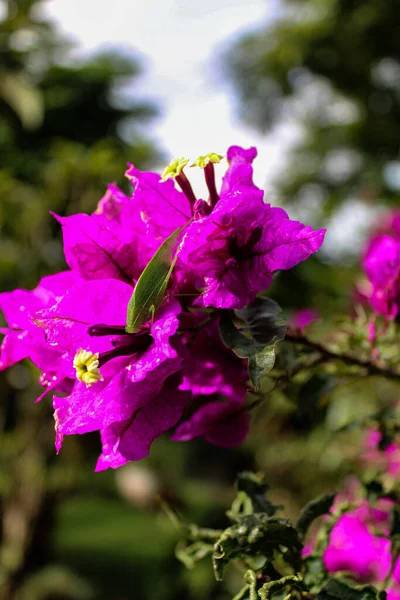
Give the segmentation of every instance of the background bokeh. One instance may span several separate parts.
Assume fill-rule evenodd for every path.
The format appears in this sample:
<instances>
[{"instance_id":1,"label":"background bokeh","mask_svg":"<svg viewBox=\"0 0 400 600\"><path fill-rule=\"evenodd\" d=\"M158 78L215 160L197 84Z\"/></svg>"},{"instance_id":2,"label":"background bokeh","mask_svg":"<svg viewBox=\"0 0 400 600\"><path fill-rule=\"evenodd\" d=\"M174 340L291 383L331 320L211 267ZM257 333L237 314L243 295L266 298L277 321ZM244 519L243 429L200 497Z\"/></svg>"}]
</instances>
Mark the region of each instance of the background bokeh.
<instances>
[{"instance_id":1,"label":"background bokeh","mask_svg":"<svg viewBox=\"0 0 400 600\"><path fill-rule=\"evenodd\" d=\"M256 173L259 185L265 184L267 201L285 206L292 217L329 229L323 252L276 279L270 293L288 312L311 305L322 315L324 326L334 326L334 314L351 314L360 252L368 229L386 208L396 206L400 187L400 29L397 3L378 0L294 0L244 3L240 0L222 0L216 9L213 2L139 2L3 0L0 4L0 290L35 286L39 278L64 268L60 231L49 210L64 214L93 211L108 182L113 181L130 191L122 176L128 160L141 169L160 168L174 155L222 152L231 143L261 146ZM156 440L148 459L113 472L92 473L100 445L96 434L67 439L59 457L55 457L51 397L34 404L39 389L35 367L24 363L0 374L0 598L6 600L190 600L230 598L240 577L232 570L224 587L214 583L210 563L188 572L173 557L179 531L167 514L171 509L189 521L218 526L233 495L232 482L242 468L264 469L276 499L295 517L301 504L320 491L334 487L344 475L357 471L362 430L338 432L341 427L397 400L397 386L387 382L352 380L338 374L307 375L287 389L267 394L271 382L265 381L265 400L253 415L251 435L242 448L227 450L196 441L185 444Z\"/></svg>"}]
</instances>

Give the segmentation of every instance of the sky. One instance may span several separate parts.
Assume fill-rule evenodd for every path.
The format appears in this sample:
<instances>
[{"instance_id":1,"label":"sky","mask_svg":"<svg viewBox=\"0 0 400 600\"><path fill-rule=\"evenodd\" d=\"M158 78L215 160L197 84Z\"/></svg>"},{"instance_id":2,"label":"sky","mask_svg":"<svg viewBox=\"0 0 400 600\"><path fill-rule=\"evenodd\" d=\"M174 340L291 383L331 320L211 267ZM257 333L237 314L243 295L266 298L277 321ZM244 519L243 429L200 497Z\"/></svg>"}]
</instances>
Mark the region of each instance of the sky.
<instances>
[{"instance_id":1,"label":"sky","mask_svg":"<svg viewBox=\"0 0 400 600\"><path fill-rule=\"evenodd\" d=\"M215 67L216 57L229 40L272 19L277 12L278 0L200 0L70 0L49 0L46 4L46 13L56 20L63 31L77 40L84 51L92 51L102 46L119 45L139 51L144 67L144 73L134 91L135 95L153 98L160 103L163 109L161 117L152 128L152 133L171 158L182 156L193 158L212 151L224 154L228 145L258 146L259 157L255 165L255 176L260 186L264 185L282 162L283 149L291 140L293 133L289 126L284 126L270 137L262 136L235 121L233 103L226 87L219 84ZM191 172L191 179L202 176ZM195 188L200 184L194 181Z\"/></svg>"},{"instance_id":2,"label":"sky","mask_svg":"<svg viewBox=\"0 0 400 600\"><path fill-rule=\"evenodd\" d=\"M152 135L170 159L183 156L194 159L201 154L212 152L223 154L230 145L257 146L259 155L254 164L255 182L266 191L265 200L274 204L276 197L271 179L285 165L285 152L301 137L301 131L294 121L283 123L267 136L262 136L235 120L233 98L228 87L219 82L216 66L218 56L228 43L246 32L263 25L277 16L280 0L48 0L44 4L46 13L58 23L60 29L78 42L83 53L116 45L139 54L145 71L131 91L134 95L155 100L162 108L162 115L152 126ZM350 212L339 212L328 229L324 247L328 255L338 255L357 252L373 214L362 204L353 203ZM205 194L202 170L192 169L189 175L196 193L200 197ZM225 165L220 165L218 170L222 175Z\"/></svg>"}]
</instances>

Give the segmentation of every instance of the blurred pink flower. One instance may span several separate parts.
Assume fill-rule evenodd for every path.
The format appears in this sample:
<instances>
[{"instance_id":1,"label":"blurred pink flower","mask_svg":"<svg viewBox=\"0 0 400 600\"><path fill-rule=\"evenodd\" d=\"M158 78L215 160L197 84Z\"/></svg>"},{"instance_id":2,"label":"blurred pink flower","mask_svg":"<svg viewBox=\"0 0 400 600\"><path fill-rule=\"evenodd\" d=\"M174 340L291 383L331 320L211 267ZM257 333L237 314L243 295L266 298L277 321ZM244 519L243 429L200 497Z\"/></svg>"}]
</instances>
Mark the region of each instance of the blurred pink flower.
<instances>
[{"instance_id":1,"label":"blurred pink flower","mask_svg":"<svg viewBox=\"0 0 400 600\"><path fill-rule=\"evenodd\" d=\"M382 450L379 448L379 444L382 439L382 433L376 429L372 429L367 432L364 444L365 449L362 454L362 458L365 463L372 466L380 471L387 473L396 478L400 475L400 444L393 441Z\"/></svg>"},{"instance_id":2,"label":"blurred pink flower","mask_svg":"<svg viewBox=\"0 0 400 600\"><path fill-rule=\"evenodd\" d=\"M370 244L363 261L364 270L372 286L372 289L368 299L370 304L376 313L383 315L388 319L394 319L399 312L400 304L400 242L390 236L386 235L374 239Z\"/></svg>"},{"instance_id":3,"label":"blurred pink flower","mask_svg":"<svg viewBox=\"0 0 400 600\"><path fill-rule=\"evenodd\" d=\"M289 320L289 326L302 330L309 326L312 323L319 320L320 316L318 312L311 308L304 308L297 311L291 314Z\"/></svg>"}]
</instances>

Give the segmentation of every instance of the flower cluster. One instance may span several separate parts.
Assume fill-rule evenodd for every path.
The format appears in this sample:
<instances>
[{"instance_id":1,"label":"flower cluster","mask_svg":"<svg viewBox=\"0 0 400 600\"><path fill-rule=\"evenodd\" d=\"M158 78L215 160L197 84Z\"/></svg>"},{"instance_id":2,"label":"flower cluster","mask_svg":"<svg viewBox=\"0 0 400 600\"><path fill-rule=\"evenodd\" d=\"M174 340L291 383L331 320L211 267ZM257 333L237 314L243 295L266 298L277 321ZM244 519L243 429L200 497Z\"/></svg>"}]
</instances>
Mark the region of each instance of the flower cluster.
<instances>
[{"instance_id":1,"label":"flower cluster","mask_svg":"<svg viewBox=\"0 0 400 600\"><path fill-rule=\"evenodd\" d=\"M398 600L400 596L400 560L397 553L397 548L390 538L395 501L388 497L382 497L374 501L367 500L358 481L350 478L345 492L336 495L334 504L331 509L331 517L324 517L321 532L324 524L328 524L333 517L334 527L328 527L329 533L323 556L323 561L326 571L331 574L344 573L360 583L369 583L381 589L384 583L389 600ZM309 556L318 544L318 530L312 541L303 548L303 556Z\"/></svg>"},{"instance_id":2,"label":"flower cluster","mask_svg":"<svg viewBox=\"0 0 400 600\"><path fill-rule=\"evenodd\" d=\"M388 498L383 498L372 504L365 500L356 508L341 516L334 526L330 533L329 543L324 554L324 561L326 569L331 573L343 571L351 574L356 581L372 584L379 588L383 581L386 585L386 590L389 600L398 600L400 596L400 560L395 558L389 537L390 531L390 511L395 503Z\"/></svg>"},{"instance_id":3,"label":"flower cluster","mask_svg":"<svg viewBox=\"0 0 400 600\"><path fill-rule=\"evenodd\" d=\"M221 309L242 309L271 284L275 271L289 269L319 249L324 238L324 230L315 231L289 218L283 210L264 203L262 191L253 184L252 165L257 150L232 147L227 151L228 167L218 194L213 165L223 157L213 154L199 158L195 164L204 170L209 196L207 200L197 199L183 170L187 162L182 159L172 162L161 177L155 173L140 172L131 164L126 173L134 188L131 198L111 184L92 215L78 214L67 217L54 216L62 227L65 257L69 270L43 278L34 291L18 290L0 294L0 306L8 323L1 350L0 369L29 357L42 373L40 379L45 394L53 392L57 451L61 448L63 436L100 430L103 450L96 470L117 466L146 456L154 439L178 424L172 439L185 441L200 435L212 443L229 446L240 443L246 436L249 418L244 404L247 390L247 360L238 357L222 343L217 326ZM127 315L132 309L138 318L128 325Z\"/></svg>"},{"instance_id":4,"label":"flower cluster","mask_svg":"<svg viewBox=\"0 0 400 600\"><path fill-rule=\"evenodd\" d=\"M362 460L366 468L382 474L387 478L398 479L400 472L400 446L398 436L391 440L387 443L380 447L384 441L382 433L377 428L372 428L367 432L364 443L364 449L362 455Z\"/></svg>"},{"instance_id":5,"label":"flower cluster","mask_svg":"<svg viewBox=\"0 0 400 600\"><path fill-rule=\"evenodd\" d=\"M375 312L389 319L396 318L400 310L400 213L396 211L389 214L369 241L363 260L364 269L370 284L370 288L367 292L368 300Z\"/></svg>"},{"instance_id":6,"label":"flower cluster","mask_svg":"<svg viewBox=\"0 0 400 600\"><path fill-rule=\"evenodd\" d=\"M303 308L305 309L300 309L291 314L288 322L289 326L302 332L312 324L319 320L320 316L318 312L311 308Z\"/></svg>"}]
</instances>

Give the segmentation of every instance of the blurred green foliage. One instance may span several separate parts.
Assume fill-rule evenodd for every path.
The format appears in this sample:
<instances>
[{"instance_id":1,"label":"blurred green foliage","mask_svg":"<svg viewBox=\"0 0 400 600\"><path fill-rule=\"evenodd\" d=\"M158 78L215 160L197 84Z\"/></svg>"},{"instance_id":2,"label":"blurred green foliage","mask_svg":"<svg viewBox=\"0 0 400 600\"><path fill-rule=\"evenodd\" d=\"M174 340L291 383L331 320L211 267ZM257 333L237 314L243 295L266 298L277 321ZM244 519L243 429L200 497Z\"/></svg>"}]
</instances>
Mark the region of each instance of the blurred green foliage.
<instances>
[{"instance_id":1,"label":"blurred green foliage","mask_svg":"<svg viewBox=\"0 0 400 600\"><path fill-rule=\"evenodd\" d=\"M0 30L0 154L1 158L0 181L0 278L2 290L17 286L33 286L43 274L59 270L64 265L56 225L48 215L50 210L63 214L93 210L104 193L106 182L115 181L123 184L123 171L127 161L133 162L140 168L145 168L159 160L161 155L150 138L144 133L146 124L158 114L158 108L152 101L121 97L120 90L123 85L132 84L142 71L136 56L128 52L104 52L85 59L75 55L73 45L62 38L55 25L39 16L40 2L10 2Z\"/></svg>"},{"instance_id":2,"label":"blurred green foliage","mask_svg":"<svg viewBox=\"0 0 400 600\"><path fill-rule=\"evenodd\" d=\"M292 151L288 164L275 180L280 199L293 206L300 205L315 222L326 222L327 215L332 215L345 202L361 201L369 205L382 202L397 203L400 186L399 142L400 136L400 52L398 3L394 1L366 0L282 0L272 21L243 36L232 44L223 58L222 67L237 96L237 105L241 118L262 133L280 124L295 122L301 129L301 138Z\"/></svg>"}]
</instances>

